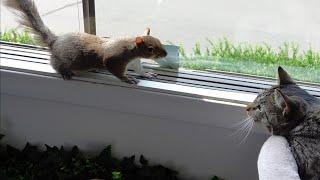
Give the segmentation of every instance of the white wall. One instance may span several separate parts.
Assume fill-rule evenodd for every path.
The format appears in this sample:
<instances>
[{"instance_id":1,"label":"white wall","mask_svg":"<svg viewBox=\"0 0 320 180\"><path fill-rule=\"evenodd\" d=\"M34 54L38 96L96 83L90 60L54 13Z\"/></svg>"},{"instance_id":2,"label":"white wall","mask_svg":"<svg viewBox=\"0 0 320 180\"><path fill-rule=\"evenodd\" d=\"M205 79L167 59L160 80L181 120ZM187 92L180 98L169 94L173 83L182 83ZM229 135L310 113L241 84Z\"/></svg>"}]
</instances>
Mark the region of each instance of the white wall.
<instances>
[{"instance_id":1,"label":"white wall","mask_svg":"<svg viewBox=\"0 0 320 180\"><path fill-rule=\"evenodd\" d=\"M240 140L231 134L235 131L234 127L235 123L244 118L245 114L243 107L233 106L214 103L192 98L129 88L76 81L65 81L52 77L37 76L28 74L24 74L1 70L1 133L7 134L6 141L21 148L27 140L33 143L56 145L77 145L85 151L98 151L108 144L112 144L117 156L128 156L134 154L138 155L143 154L153 162L160 163L178 169L181 173L197 179L207 179L214 174L229 180L235 179L240 180L257 179L257 170L256 163L259 150L266 137L263 133L256 132L249 136L246 142L239 145Z\"/></svg>"}]
</instances>

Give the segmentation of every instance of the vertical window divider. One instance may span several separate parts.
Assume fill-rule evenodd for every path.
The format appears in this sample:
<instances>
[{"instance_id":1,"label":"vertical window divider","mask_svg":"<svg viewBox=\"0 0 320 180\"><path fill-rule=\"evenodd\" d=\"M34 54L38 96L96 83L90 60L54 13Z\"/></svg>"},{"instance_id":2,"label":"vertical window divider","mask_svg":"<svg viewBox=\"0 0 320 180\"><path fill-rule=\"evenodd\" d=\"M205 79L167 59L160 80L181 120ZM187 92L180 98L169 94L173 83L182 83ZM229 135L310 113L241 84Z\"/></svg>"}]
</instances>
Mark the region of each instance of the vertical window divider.
<instances>
[{"instance_id":1,"label":"vertical window divider","mask_svg":"<svg viewBox=\"0 0 320 180\"><path fill-rule=\"evenodd\" d=\"M87 33L96 35L96 25L95 8L95 0L82 0L83 10L84 28L85 32Z\"/></svg>"}]
</instances>

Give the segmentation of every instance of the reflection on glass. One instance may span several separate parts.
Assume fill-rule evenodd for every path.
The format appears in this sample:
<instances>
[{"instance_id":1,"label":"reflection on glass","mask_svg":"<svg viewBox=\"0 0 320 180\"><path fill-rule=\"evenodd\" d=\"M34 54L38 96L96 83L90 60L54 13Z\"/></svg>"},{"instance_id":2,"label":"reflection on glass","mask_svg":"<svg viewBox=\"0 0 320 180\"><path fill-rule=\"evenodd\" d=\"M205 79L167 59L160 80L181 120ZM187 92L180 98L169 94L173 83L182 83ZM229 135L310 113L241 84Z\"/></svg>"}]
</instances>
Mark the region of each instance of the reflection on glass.
<instances>
[{"instance_id":1,"label":"reflection on glass","mask_svg":"<svg viewBox=\"0 0 320 180\"><path fill-rule=\"evenodd\" d=\"M96 0L97 31L98 35L109 36L121 36L138 35L146 27L151 27L152 34L168 44L179 45L180 62L180 68L210 71L222 71L252 75L274 77L277 65L281 65L290 72L294 78L301 81L320 82L320 31L320 10L320 4L317 0L307 1L300 1L280 0L276 1L258 0L243 0L239 1L229 0L203 0L193 1L171 0L141 0L137 1L115 0Z\"/></svg>"},{"instance_id":2,"label":"reflection on glass","mask_svg":"<svg viewBox=\"0 0 320 180\"><path fill-rule=\"evenodd\" d=\"M179 46L179 59L170 57L158 61L159 65L166 68L178 68L206 71L220 71L258 76L274 77L278 65L283 66L296 80L320 83L320 5L319 0L298 1L286 0L271 1L267 0L200 0L194 1L172 0L95 0L97 35L104 37L117 37L142 35L146 27L151 27L151 35L159 38L167 45ZM83 31L83 22L81 1L68 2L60 0L44 2L35 0L41 15L48 27L58 34L77 31ZM1 40L33 44L37 43L16 24L14 16L1 6L1 31L0 36Z\"/></svg>"}]
</instances>

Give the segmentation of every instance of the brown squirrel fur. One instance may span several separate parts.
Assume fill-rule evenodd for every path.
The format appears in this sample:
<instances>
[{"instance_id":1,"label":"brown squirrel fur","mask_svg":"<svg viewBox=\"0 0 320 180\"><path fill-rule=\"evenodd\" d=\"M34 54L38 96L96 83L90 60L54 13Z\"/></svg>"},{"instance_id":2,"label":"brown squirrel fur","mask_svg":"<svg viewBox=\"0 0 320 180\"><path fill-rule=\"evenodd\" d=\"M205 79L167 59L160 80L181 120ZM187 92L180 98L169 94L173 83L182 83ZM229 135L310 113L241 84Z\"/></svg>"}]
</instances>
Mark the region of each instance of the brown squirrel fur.
<instances>
[{"instance_id":1,"label":"brown squirrel fur","mask_svg":"<svg viewBox=\"0 0 320 180\"><path fill-rule=\"evenodd\" d=\"M67 80L71 79L73 75L81 71L87 71L93 69L107 69L115 76L124 82L136 84L138 81L132 77L125 76L126 68L129 62L138 58L142 58L155 59L165 57L167 53L162 46L160 40L154 37L150 36L150 29L147 29L144 35L130 38L110 39L101 38L97 36L85 33L69 33L59 36L56 35L49 30L44 24L38 12L33 0L5 0L5 5L10 8L15 10L19 14L21 24L32 30L38 40L50 48L51 54L50 64L63 78Z\"/></svg>"}]
</instances>

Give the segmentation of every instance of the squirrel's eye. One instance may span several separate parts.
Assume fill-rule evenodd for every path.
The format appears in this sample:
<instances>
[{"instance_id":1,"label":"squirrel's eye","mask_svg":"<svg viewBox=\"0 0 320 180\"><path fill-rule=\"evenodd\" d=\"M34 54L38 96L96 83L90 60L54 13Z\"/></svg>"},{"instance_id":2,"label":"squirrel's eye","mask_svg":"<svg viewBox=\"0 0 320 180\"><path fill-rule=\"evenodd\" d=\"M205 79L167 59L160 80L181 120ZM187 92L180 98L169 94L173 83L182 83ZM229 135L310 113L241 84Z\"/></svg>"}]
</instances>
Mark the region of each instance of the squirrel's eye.
<instances>
[{"instance_id":1,"label":"squirrel's eye","mask_svg":"<svg viewBox=\"0 0 320 180\"><path fill-rule=\"evenodd\" d=\"M152 52L153 54L154 48L150 46L149 48L148 46L148 50L151 54Z\"/></svg>"}]
</instances>

